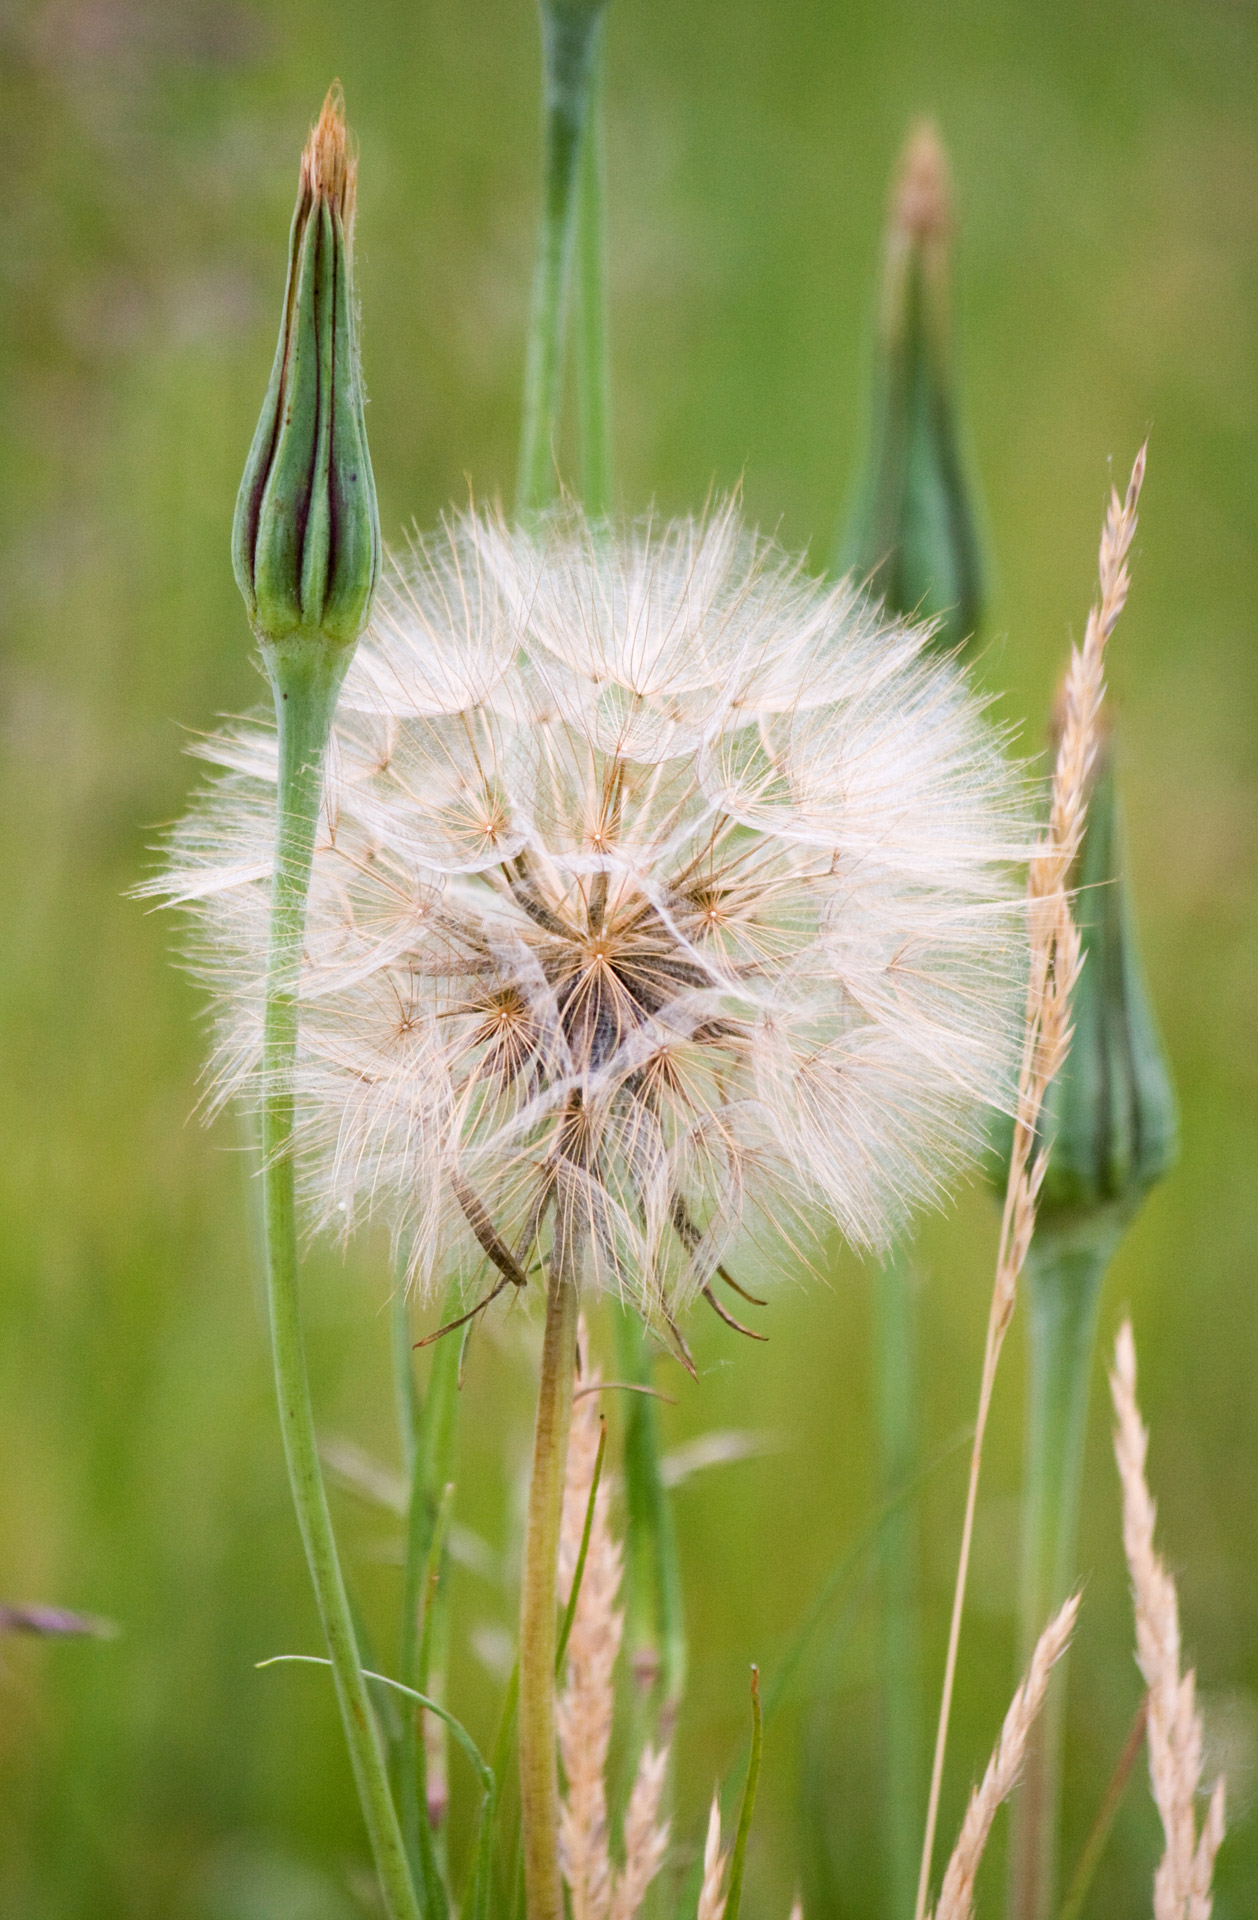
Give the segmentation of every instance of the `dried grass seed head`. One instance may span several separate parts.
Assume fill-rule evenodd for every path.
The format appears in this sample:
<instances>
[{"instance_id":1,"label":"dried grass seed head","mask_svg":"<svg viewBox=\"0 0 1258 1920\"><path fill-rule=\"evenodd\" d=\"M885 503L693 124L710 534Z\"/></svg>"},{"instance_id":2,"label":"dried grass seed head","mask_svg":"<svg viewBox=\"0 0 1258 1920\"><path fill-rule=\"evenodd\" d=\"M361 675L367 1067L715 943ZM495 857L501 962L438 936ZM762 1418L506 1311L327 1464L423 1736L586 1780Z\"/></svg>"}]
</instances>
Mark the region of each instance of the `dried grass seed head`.
<instances>
[{"instance_id":1,"label":"dried grass seed head","mask_svg":"<svg viewBox=\"0 0 1258 1920\"><path fill-rule=\"evenodd\" d=\"M1136 1353L1130 1321L1124 1321L1118 1332L1110 1384L1116 1419L1114 1445L1123 1498L1123 1540L1134 1600L1138 1662L1148 1690L1147 1738L1151 1786L1167 1843L1154 1880L1154 1920L1211 1920L1214 1860L1225 1833L1225 1782L1221 1776L1215 1781L1199 1831L1197 1805L1204 1765L1204 1730L1195 1695L1195 1673L1181 1671L1181 1641L1177 1589L1154 1545L1156 1509L1146 1478L1148 1436L1136 1397Z\"/></svg>"},{"instance_id":2,"label":"dried grass seed head","mask_svg":"<svg viewBox=\"0 0 1258 1920\"><path fill-rule=\"evenodd\" d=\"M531 534L472 512L452 520L393 564L345 686L329 758L309 906L296 1089L305 1193L317 1223L349 1229L371 1213L386 1214L425 1291L454 1271L482 1278L486 1257L516 1282L546 1245L560 1207L581 1233L587 1276L665 1317L711 1279L738 1234L828 1213L855 1244L884 1246L916 1204L940 1200L977 1146L983 1106L1007 1099L1025 943L1010 871L1028 836L1019 786L960 669L926 652L927 631L890 618L846 585L826 586L740 524L732 503L706 518L606 532L568 509ZM258 1097L276 751L269 728L246 723L200 749L222 771L172 837L169 871L151 889L193 910L195 958L215 998L214 1099Z\"/></svg>"}]
</instances>

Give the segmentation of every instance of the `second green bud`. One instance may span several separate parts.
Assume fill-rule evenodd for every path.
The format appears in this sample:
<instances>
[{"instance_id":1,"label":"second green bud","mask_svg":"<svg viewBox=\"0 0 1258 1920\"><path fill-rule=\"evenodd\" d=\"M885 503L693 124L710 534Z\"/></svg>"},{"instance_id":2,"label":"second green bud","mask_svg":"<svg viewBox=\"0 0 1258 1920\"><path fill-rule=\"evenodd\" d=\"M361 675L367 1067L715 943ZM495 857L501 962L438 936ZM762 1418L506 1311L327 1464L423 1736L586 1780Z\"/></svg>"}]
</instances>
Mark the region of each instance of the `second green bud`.
<instances>
[{"instance_id":1,"label":"second green bud","mask_svg":"<svg viewBox=\"0 0 1258 1920\"><path fill-rule=\"evenodd\" d=\"M838 558L840 571L856 570L893 612L939 621L939 643L952 648L973 637L983 612L982 562L971 483L963 453L952 363L950 285L953 214L945 151L932 127L923 124L910 136L900 163L885 234L883 272L866 448Z\"/></svg>"}]
</instances>

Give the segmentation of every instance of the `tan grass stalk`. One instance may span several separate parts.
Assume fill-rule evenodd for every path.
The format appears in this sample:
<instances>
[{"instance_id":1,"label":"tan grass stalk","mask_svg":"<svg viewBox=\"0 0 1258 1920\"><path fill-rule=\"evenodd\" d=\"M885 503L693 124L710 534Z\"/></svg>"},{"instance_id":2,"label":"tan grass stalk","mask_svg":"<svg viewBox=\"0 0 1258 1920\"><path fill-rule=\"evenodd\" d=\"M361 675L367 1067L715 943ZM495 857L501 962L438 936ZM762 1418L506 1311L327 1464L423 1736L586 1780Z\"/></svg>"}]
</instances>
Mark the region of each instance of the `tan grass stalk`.
<instances>
[{"instance_id":1,"label":"tan grass stalk","mask_svg":"<svg viewBox=\"0 0 1258 1920\"><path fill-rule=\"evenodd\" d=\"M976 1877L996 1812L1013 1790L1021 1768L1032 1727L1043 1704L1053 1666L1065 1650L1076 1620L1080 1596L1074 1595L1046 1627L1036 1645L1026 1677L1015 1694L1003 1724L1001 1735L981 1782L972 1793L961 1830L945 1874L935 1920L971 1920Z\"/></svg>"},{"instance_id":2,"label":"tan grass stalk","mask_svg":"<svg viewBox=\"0 0 1258 1920\"><path fill-rule=\"evenodd\" d=\"M1053 777L1048 826L1030 861L1028 884L1030 965L1012 1150L989 1317L915 1909L915 1920L925 1918L984 1438L999 1357L1016 1302L1017 1284L1033 1231L1037 1198L1047 1162L1043 1151L1035 1152L1036 1133L1045 1091L1065 1058L1070 1039L1069 998L1080 964L1079 936L1071 914L1066 882L1080 845L1105 685L1104 650L1129 594L1127 557L1137 524L1136 509L1145 470L1146 448L1140 448L1124 500L1112 489L1099 550L1100 599L1090 610L1082 648L1072 647L1063 698L1063 720Z\"/></svg>"},{"instance_id":3,"label":"tan grass stalk","mask_svg":"<svg viewBox=\"0 0 1258 1920\"><path fill-rule=\"evenodd\" d=\"M1117 1421L1114 1444L1123 1497L1123 1540L1133 1588L1138 1661L1148 1689L1147 1735L1152 1789L1167 1843L1154 1883L1154 1920L1209 1920L1214 1859L1225 1830L1223 1777L1215 1783L1199 1837L1194 1809L1204 1763L1202 1721L1196 1708L1194 1673L1180 1674L1181 1647L1176 1586L1154 1548L1156 1509L1144 1477L1148 1438L1136 1399L1136 1356L1130 1322L1124 1322L1117 1337L1111 1387Z\"/></svg>"},{"instance_id":4,"label":"tan grass stalk","mask_svg":"<svg viewBox=\"0 0 1258 1920\"><path fill-rule=\"evenodd\" d=\"M725 1903L724 1879L728 1856L721 1848L721 1822L718 1796L714 1795L710 1811L704 1851L703 1877L697 1905L696 1920L722 1920Z\"/></svg>"},{"instance_id":5,"label":"tan grass stalk","mask_svg":"<svg viewBox=\"0 0 1258 1920\"><path fill-rule=\"evenodd\" d=\"M648 1744L641 1755L626 1815L624 1833L625 1867L615 1875L609 1848L606 1785L606 1765L614 1714L614 1671L622 1640L623 1614L616 1606L622 1575L622 1553L609 1521L610 1485L603 1476L595 1500L587 1555L567 1650L565 1683L557 1705L557 1729L566 1787L561 1804L559 1841L561 1869L570 1894L572 1920L633 1920L666 1852L669 1828L658 1819L669 1755ZM602 1384L599 1370L586 1368L573 1410L560 1540L558 1583L561 1600L567 1603L575 1576L598 1450L601 1424L597 1388ZM578 1353L589 1354L588 1332L583 1322L578 1335Z\"/></svg>"}]
</instances>

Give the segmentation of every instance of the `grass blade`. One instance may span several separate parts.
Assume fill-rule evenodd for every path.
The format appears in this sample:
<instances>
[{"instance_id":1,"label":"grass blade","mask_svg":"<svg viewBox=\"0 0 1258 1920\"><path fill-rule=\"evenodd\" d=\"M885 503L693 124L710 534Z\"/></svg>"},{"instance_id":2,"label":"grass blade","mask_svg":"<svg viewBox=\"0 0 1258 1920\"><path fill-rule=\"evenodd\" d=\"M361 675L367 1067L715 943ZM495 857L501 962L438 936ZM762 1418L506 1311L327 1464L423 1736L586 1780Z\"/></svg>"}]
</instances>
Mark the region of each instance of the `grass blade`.
<instances>
[{"instance_id":1,"label":"grass blade","mask_svg":"<svg viewBox=\"0 0 1258 1920\"><path fill-rule=\"evenodd\" d=\"M462 1907L463 1920L487 1920L492 1892L494 1845L500 1808L509 1768L514 1758L519 1686L518 1659L512 1669L504 1698L491 1769L492 1781L482 1802L473 1854L472 1872Z\"/></svg>"},{"instance_id":2,"label":"grass blade","mask_svg":"<svg viewBox=\"0 0 1258 1920\"><path fill-rule=\"evenodd\" d=\"M731 1859L729 1884L721 1920L737 1920L741 1897L746 1848L754 1810L762 1757L763 1724L759 1688L759 1668L753 1664L751 1668L752 1731L750 1756L735 1841Z\"/></svg>"},{"instance_id":3,"label":"grass blade","mask_svg":"<svg viewBox=\"0 0 1258 1920\"><path fill-rule=\"evenodd\" d=\"M1094 1824L1085 1844L1059 1915L1059 1920L1080 1920L1097 1867L1103 1854L1129 1778L1145 1738L1148 1709L1147 1693L1141 1700Z\"/></svg>"},{"instance_id":4,"label":"grass blade","mask_svg":"<svg viewBox=\"0 0 1258 1920\"><path fill-rule=\"evenodd\" d=\"M494 1784L493 1774L472 1737L458 1719L438 1701L384 1674L364 1670L364 1677L406 1697L443 1720L471 1762L485 1790L491 1791ZM297 1654L280 1654L255 1663L258 1671L279 1664L306 1664L328 1668L332 1665L327 1657Z\"/></svg>"},{"instance_id":5,"label":"grass blade","mask_svg":"<svg viewBox=\"0 0 1258 1920\"><path fill-rule=\"evenodd\" d=\"M813 1602L767 1686L763 1708L767 1721L781 1704L826 1613L859 1572L867 1556L879 1546L893 1519L938 1469L971 1442L972 1428L967 1428L952 1437L939 1451L882 1503L865 1528L839 1558L823 1582Z\"/></svg>"},{"instance_id":6,"label":"grass blade","mask_svg":"<svg viewBox=\"0 0 1258 1920\"><path fill-rule=\"evenodd\" d=\"M600 1421L600 1432L580 1544L569 1597L561 1625L557 1646L555 1671L557 1679L562 1671L563 1662L574 1621L587 1559L597 1495L603 1467L607 1436L606 1421Z\"/></svg>"},{"instance_id":7,"label":"grass blade","mask_svg":"<svg viewBox=\"0 0 1258 1920\"><path fill-rule=\"evenodd\" d=\"M624 1440L626 1512L625 1646L630 1667L636 1671L658 1670L662 1691L662 1719L667 1723L674 1716L685 1685L687 1654L681 1578L670 1497L663 1478L658 1406L648 1394L634 1394L627 1415ZM651 1386L652 1361L646 1333L637 1315L624 1308L615 1317L619 1370L626 1381Z\"/></svg>"}]
</instances>

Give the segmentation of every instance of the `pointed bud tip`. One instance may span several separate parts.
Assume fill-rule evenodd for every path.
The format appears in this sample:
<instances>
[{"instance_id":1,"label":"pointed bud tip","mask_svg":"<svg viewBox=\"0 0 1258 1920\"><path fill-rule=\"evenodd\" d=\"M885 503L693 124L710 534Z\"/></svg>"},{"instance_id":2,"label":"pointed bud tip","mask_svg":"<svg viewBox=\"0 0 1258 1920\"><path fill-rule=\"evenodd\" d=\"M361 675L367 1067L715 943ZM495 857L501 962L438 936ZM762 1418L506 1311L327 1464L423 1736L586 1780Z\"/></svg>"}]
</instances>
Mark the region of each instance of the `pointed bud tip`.
<instances>
[{"instance_id":1,"label":"pointed bud tip","mask_svg":"<svg viewBox=\"0 0 1258 1920\"><path fill-rule=\"evenodd\" d=\"M340 81L335 81L328 90L318 120L312 129L301 159L301 185L315 199L323 198L340 214L347 229L353 217L357 163L351 150L344 110L344 96Z\"/></svg>"},{"instance_id":2,"label":"pointed bud tip","mask_svg":"<svg viewBox=\"0 0 1258 1920\"><path fill-rule=\"evenodd\" d=\"M892 611L917 619L937 619L936 645L946 652L971 643L981 624L985 592L973 479L960 426L951 346L950 287L954 205L947 156L935 126L922 120L910 130L893 175L884 230L882 273L867 444L839 553L839 570L855 569Z\"/></svg>"},{"instance_id":3,"label":"pointed bud tip","mask_svg":"<svg viewBox=\"0 0 1258 1920\"><path fill-rule=\"evenodd\" d=\"M921 121L912 130L903 150L893 193L892 224L897 236L908 242L916 241L924 245L945 243L950 238L953 225L953 206L950 175L946 151L936 128L931 121Z\"/></svg>"},{"instance_id":4,"label":"pointed bud tip","mask_svg":"<svg viewBox=\"0 0 1258 1920\"><path fill-rule=\"evenodd\" d=\"M232 542L234 570L258 640L273 642L300 633L339 645L355 644L367 618L378 575L380 555L378 515L365 428L353 277L352 236L356 165L345 122L340 83L330 88L302 154L298 195L289 240L288 276L273 371L239 490Z\"/></svg>"}]
</instances>

